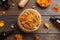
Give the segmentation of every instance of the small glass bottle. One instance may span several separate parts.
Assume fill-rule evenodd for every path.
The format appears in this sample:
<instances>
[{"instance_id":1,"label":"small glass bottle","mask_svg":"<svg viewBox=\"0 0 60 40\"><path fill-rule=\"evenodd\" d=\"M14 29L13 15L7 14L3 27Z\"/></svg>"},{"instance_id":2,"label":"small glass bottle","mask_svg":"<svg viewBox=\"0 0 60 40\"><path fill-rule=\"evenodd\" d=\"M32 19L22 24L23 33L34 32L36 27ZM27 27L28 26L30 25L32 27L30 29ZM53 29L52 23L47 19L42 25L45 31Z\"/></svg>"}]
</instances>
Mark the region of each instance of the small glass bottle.
<instances>
[{"instance_id":1,"label":"small glass bottle","mask_svg":"<svg viewBox=\"0 0 60 40\"><path fill-rule=\"evenodd\" d=\"M54 16L50 18L50 20L55 27L60 30L60 19L59 18L55 18Z\"/></svg>"},{"instance_id":2,"label":"small glass bottle","mask_svg":"<svg viewBox=\"0 0 60 40\"><path fill-rule=\"evenodd\" d=\"M6 9L10 8L10 3L9 5L8 0L0 0L1 5L0 3L0 5Z\"/></svg>"},{"instance_id":3,"label":"small glass bottle","mask_svg":"<svg viewBox=\"0 0 60 40\"><path fill-rule=\"evenodd\" d=\"M14 34L14 31L10 31L6 32L0 32L0 40L4 40L5 39L12 34Z\"/></svg>"}]
</instances>

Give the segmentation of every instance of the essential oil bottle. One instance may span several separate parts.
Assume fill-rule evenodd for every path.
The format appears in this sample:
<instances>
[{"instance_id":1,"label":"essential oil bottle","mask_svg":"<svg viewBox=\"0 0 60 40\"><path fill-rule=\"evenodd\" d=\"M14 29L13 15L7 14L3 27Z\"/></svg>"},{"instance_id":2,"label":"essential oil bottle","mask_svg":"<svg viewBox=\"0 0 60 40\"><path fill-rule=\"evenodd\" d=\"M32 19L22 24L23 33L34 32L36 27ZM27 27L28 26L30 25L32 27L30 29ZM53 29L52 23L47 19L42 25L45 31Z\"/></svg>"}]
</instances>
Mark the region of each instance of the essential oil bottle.
<instances>
[{"instance_id":1,"label":"essential oil bottle","mask_svg":"<svg viewBox=\"0 0 60 40\"><path fill-rule=\"evenodd\" d=\"M60 30L60 19L59 18L55 18L53 15L50 19L50 20L55 27Z\"/></svg>"}]
</instances>

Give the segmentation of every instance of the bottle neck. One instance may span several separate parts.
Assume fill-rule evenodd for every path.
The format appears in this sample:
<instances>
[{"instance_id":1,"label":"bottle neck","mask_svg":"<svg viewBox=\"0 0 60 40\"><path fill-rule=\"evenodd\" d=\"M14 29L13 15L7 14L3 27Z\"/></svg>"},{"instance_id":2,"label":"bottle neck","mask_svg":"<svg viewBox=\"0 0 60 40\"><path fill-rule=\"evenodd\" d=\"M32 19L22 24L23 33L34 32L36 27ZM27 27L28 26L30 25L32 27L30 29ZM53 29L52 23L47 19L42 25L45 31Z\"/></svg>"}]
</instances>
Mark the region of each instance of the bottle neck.
<instances>
[{"instance_id":1,"label":"bottle neck","mask_svg":"<svg viewBox=\"0 0 60 40\"><path fill-rule=\"evenodd\" d=\"M50 21L54 23L55 22L59 23L60 25L60 19L58 18L52 17L51 16Z\"/></svg>"},{"instance_id":2,"label":"bottle neck","mask_svg":"<svg viewBox=\"0 0 60 40\"><path fill-rule=\"evenodd\" d=\"M54 16L50 18L51 23L52 22L56 21L56 18Z\"/></svg>"}]
</instances>

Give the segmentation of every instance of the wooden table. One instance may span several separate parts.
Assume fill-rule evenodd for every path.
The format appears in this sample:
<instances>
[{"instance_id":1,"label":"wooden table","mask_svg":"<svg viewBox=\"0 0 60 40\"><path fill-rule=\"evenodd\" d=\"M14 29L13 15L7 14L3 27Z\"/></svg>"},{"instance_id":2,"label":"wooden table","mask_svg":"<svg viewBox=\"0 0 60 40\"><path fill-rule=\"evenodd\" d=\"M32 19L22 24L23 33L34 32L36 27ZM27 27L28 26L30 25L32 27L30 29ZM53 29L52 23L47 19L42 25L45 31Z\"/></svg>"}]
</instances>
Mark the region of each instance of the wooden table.
<instances>
[{"instance_id":1,"label":"wooden table","mask_svg":"<svg viewBox=\"0 0 60 40\"><path fill-rule=\"evenodd\" d=\"M7 31L8 31L12 30L10 26L13 24L15 24L16 25L14 30L15 30L16 33L23 33L23 39L24 40L34 40L34 36L37 35L39 35L42 40L60 40L60 31L58 30L50 23L49 19L52 15L53 16L60 18L60 12L54 12L52 9L52 7L58 4L60 4L60 0L52 0L52 4L47 8L45 9L41 9L41 8L37 6L36 1L37 0L30 0L26 6L25 8L21 9L18 8L17 3L18 5L18 0L13 0L13 4L14 3L17 5L13 7L11 6L9 10L5 10L1 8L0 9L0 20L4 20L5 22L5 26L2 28L0 28L0 32ZM17 20L18 16L21 12L22 11L25 9L31 8L32 6L36 6L36 8L35 9L40 12L40 13L42 16L42 24L40 28L40 29L33 33L32 33L29 35L29 33L27 34L24 33L18 28L17 24ZM42 25L46 22L49 23L50 27L51 28L47 29ZM11 36L6 39L8 40L16 40L14 36L15 35L11 35ZM3 11L6 11L6 14L2 15L1 15ZM29 36L28 38L28 34ZM10 2L10 4L11 4L11 3Z\"/></svg>"}]
</instances>

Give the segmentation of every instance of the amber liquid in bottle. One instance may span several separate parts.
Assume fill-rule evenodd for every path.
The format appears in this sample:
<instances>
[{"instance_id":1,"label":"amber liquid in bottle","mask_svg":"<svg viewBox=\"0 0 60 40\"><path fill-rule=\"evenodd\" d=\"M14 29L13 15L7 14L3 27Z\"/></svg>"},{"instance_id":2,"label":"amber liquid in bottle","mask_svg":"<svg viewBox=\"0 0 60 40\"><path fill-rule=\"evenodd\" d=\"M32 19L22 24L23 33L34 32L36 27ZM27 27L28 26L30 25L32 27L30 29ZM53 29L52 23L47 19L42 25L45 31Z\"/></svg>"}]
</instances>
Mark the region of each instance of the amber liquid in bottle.
<instances>
[{"instance_id":1,"label":"amber liquid in bottle","mask_svg":"<svg viewBox=\"0 0 60 40\"><path fill-rule=\"evenodd\" d=\"M55 27L59 30L60 30L60 19L59 18L55 18L54 16L50 18L50 20Z\"/></svg>"}]
</instances>

